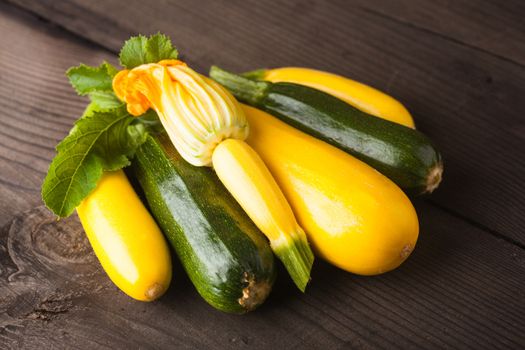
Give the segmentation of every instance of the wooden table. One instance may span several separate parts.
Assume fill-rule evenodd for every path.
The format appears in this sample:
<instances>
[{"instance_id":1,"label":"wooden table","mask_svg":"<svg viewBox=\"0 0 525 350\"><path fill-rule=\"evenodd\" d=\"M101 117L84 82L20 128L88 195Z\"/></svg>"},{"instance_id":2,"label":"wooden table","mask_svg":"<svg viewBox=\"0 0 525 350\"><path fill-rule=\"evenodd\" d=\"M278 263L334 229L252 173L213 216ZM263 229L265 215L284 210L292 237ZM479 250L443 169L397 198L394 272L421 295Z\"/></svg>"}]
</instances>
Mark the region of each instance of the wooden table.
<instances>
[{"instance_id":1,"label":"wooden table","mask_svg":"<svg viewBox=\"0 0 525 350\"><path fill-rule=\"evenodd\" d=\"M525 70L525 2L517 0L411 1L407 0L303 1L160 1L14 0L0 3L0 222L0 349L101 348L119 349L179 348L317 348L321 349L374 348L435 348L516 349L525 347ZM87 103L70 88L63 71L80 62L96 65L104 59L114 63L122 41L136 33L159 32L169 33L189 64L205 73L212 63L238 72L262 67L307 66L339 73L379 88L401 100L415 116L418 128L429 135L442 149L446 165L443 184L432 197L414 200L422 224L418 246L409 260L397 270L377 277L357 277L317 260L306 295L295 290L282 268L274 290L268 301L255 312L242 316L219 313L202 301L177 263L171 290L158 303L133 302L110 283L94 257L76 217L58 221L41 205L40 186L57 143L68 131Z\"/></svg>"}]
</instances>

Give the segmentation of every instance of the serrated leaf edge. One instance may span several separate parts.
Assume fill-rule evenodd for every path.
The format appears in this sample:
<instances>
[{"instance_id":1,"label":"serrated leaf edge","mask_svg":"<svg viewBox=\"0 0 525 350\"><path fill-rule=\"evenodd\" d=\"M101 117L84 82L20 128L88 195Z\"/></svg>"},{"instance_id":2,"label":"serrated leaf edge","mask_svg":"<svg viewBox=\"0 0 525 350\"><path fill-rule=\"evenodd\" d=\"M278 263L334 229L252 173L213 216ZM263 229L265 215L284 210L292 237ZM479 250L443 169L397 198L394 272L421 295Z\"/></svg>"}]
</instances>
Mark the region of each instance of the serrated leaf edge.
<instances>
[{"instance_id":1,"label":"serrated leaf edge","mask_svg":"<svg viewBox=\"0 0 525 350\"><path fill-rule=\"evenodd\" d=\"M63 181L67 179L71 179L75 177L81 165L89 154L101 135L105 133L108 130L114 125L119 122L123 119L129 117L129 115L125 115L116 118L116 120L109 124L104 128L100 130L99 134L93 141L89 146L87 151L84 154L79 162L78 162L73 174L69 177L64 179L60 179L52 188L46 191L46 193L50 193ZM65 204L68 200L63 200L61 204L60 210L59 210L57 215L62 216L63 211ZM73 181L71 181L68 186L64 198L68 198L71 189L71 185ZM86 117L89 118L93 118L93 114ZM69 135L64 139L60 143L64 142L69 136ZM45 197L44 193L42 193L42 196ZM101 112L104 113L109 113L107 112Z\"/></svg>"}]
</instances>

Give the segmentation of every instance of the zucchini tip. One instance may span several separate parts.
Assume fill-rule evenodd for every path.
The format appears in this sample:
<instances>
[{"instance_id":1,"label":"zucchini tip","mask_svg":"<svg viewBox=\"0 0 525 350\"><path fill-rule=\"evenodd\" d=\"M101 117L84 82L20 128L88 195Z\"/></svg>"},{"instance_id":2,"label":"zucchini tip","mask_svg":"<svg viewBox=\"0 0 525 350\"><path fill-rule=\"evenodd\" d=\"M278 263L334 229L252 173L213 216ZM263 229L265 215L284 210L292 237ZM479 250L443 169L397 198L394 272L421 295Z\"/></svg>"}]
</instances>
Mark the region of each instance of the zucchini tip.
<instances>
[{"instance_id":1,"label":"zucchini tip","mask_svg":"<svg viewBox=\"0 0 525 350\"><path fill-rule=\"evenodd\" d=\"M153 301L157 299L162 295L163 295L166 290L164 286L159 283L154 283L147 289L145 293L145 297L147 298L147 301Z\"/></svg>"},{"instance_id":2,"label":"zucchini tip","mask_svg":"<svg viewBox=\"0 0 525 350\"><path fill-rule=\"evenodd\" d=\"M253 310L263 303L271 291L272 285L269 281L256 281L255 277L251 274L244 272L244 281L247 285L242 291L242 296L238 299L238 303L248 312Z\"/></svg>"},{"instance_id":3,"label":"zucchini tip","mask_svg":"<svg viewBox=\"0 0 525 350\"><path fill-rule=\"evenodd\" d=\"M424 193L428 193L428 194L432 193L435 189L437 189L440 183L441 183L443 171L443 164L442 162L438 162L434 167L432 167L428 174Z\"/></svg>"}]
</instances>

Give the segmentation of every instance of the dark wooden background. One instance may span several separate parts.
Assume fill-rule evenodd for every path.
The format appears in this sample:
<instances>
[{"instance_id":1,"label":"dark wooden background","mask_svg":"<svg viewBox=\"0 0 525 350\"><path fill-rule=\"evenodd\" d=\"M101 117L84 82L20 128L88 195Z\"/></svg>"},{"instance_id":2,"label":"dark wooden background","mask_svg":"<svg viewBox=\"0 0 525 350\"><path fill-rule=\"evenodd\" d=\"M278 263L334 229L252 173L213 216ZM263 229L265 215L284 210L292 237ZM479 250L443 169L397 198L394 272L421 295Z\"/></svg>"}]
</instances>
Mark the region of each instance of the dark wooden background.
<instances>
[{"instance_id":1,"label":"dark wooden background","mask_svg":"<svg viewBox=\"0 0 525 350\"><path fill-rule=\"evenodd\" d=\"M431 348L517 349L525 347L525 84L525 1L437 0L274 1L118 0L95 1L13 0L0 3L0 228L0 349L99 348L266 348L270 349ZM342 74L376 87L400 99L415 116L418 128L429 135L442 149L445 160L445 180L433 196L414 201L422 223L418 247L408 261L396 271L377 277L357 277L317 260L311 284L304 296L294 288L282 270L270 299L257 311L240 317L217 312L201 300L176 262L172 287L160 301L147 304L130 300L110 283L94 257L76 217L57 222L41 204L40 186L57 144L83 110L86 101L73 93L63 73L68 67L79 63L96 64L105 59L113 63L123 40L136 33L150 34L159 31L169 34L190 64L204 73L213 63L238 72L262 67L307 66Z\"/></svg>"}]
</instances>

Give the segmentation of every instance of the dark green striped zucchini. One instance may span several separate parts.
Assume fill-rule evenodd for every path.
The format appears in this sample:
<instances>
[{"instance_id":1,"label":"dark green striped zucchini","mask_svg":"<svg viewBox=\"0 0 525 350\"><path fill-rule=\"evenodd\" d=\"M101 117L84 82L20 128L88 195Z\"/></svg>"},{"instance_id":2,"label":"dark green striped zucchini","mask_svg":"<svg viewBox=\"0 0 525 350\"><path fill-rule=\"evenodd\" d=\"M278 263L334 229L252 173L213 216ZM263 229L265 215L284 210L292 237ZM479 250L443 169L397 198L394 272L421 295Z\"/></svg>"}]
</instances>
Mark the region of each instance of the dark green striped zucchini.
<instances>
[{"instance_id":1,"label":"dark green striped zucchini","mask_svg":"<svg viewBox=\"0 0 525 350\"><path fill-rule=\"evenodd\" d=\"M195 167L183 160L166 136L150 136L137 152L132 167L133 173L143 190L151 212L176 252L183 266L199 293L209 304L222 311L236 313L243 313L254 309L264 301L270 292L275 277L274 258L268 242L221 183L211 168Z\"/></svg>"},{"instance_id":2,"label":"dark green striped zucchini","mask_svg":"<svg viewBox=\"0 0 525 350\"><path fill-rule=\"evenodd\" d=\"M306 86L290 83L273 83L253 80L212 67L210 76L230 90L237 99L264 110L291 125L307 133L347 152L370 165L392 180L407 192L413 194L430 193L440 184L443 166L440 154L427 137L419 131L379 118L372 116L329 94Z\"/></svg>"}]
</instances>

